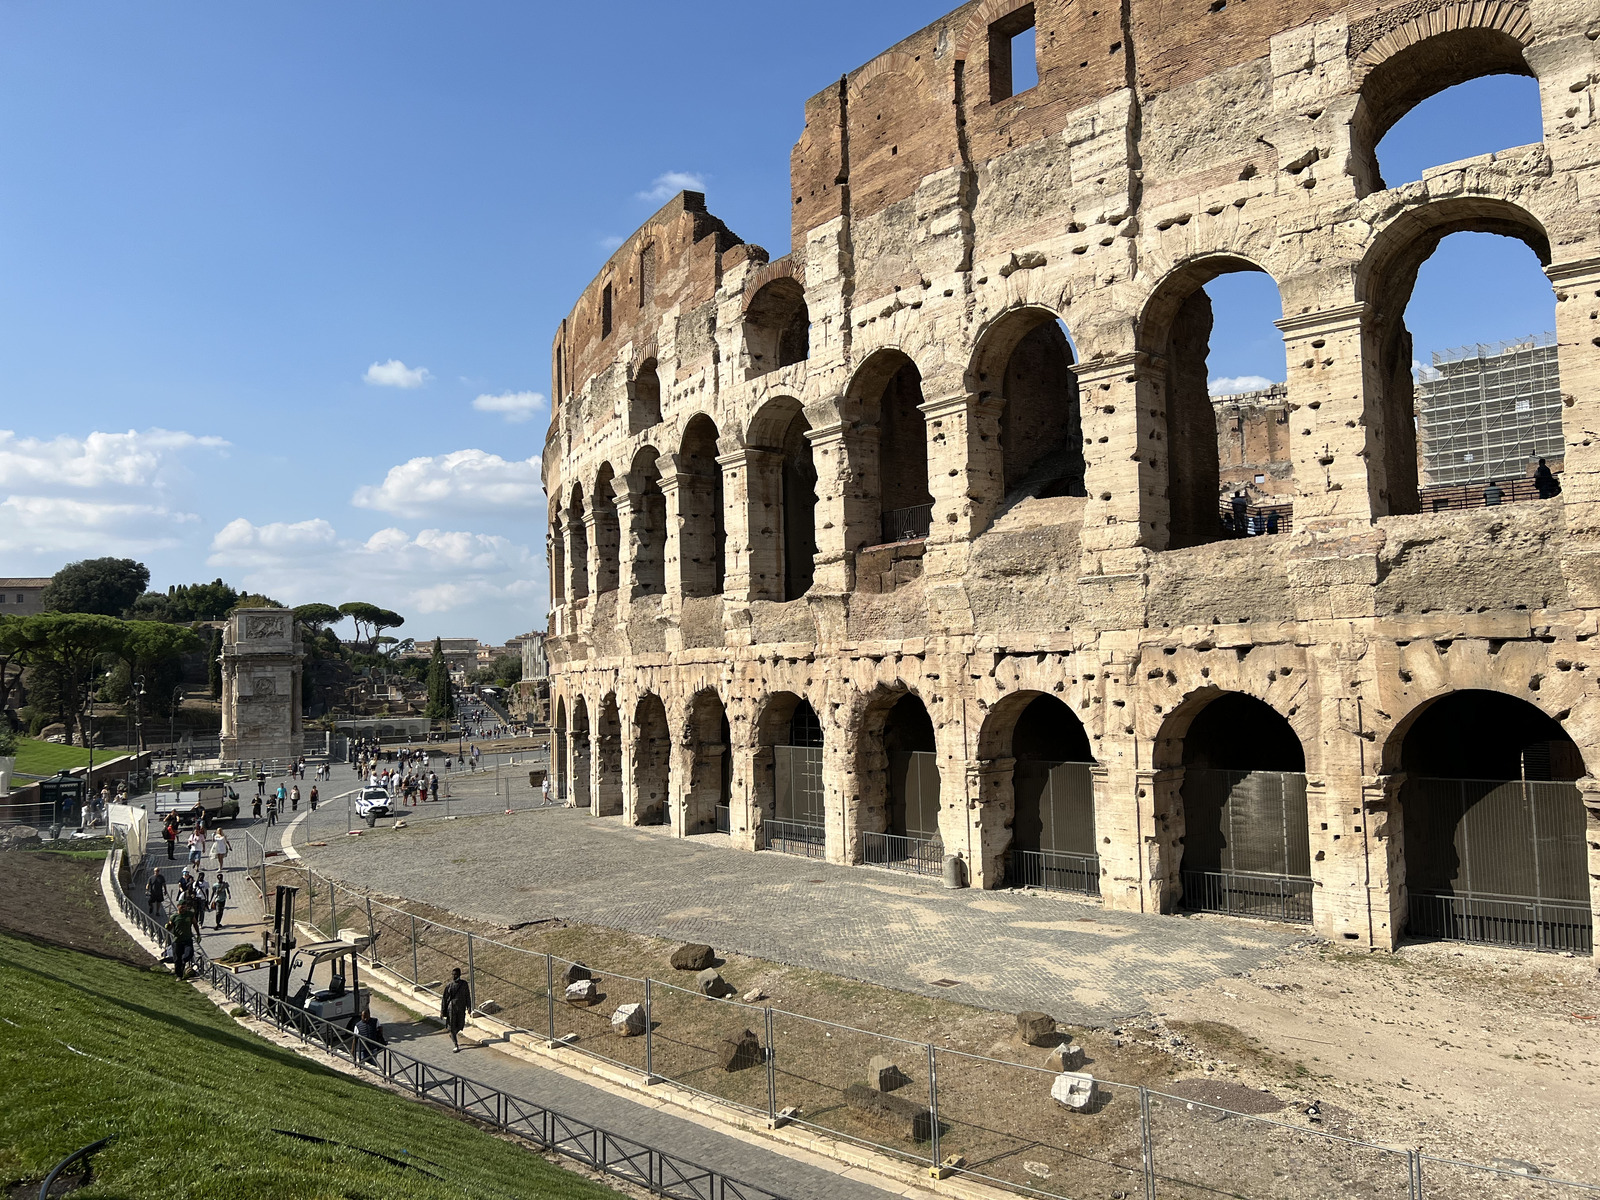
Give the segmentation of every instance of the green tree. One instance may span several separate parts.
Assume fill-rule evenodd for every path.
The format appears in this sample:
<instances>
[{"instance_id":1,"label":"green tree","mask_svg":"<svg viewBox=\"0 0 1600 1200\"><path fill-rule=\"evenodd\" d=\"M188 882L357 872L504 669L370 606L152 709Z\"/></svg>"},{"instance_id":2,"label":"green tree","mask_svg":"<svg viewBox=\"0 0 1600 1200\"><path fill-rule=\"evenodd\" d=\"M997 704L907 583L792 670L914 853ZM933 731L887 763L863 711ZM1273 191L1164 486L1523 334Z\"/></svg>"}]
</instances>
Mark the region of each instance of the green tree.
<instances>
[{"instance_id":1,"label":"green tree","mask_svg":"<svg viewBox=\"0 0 1600 1200\"><path fill-rule=\"evenodd\" d=\"M448 666L442 652L442 641L436 637L428 667L428 701L425 714L432 720L449 719L454 713L454 696Z\"/></svg>"},{"instance_id":2,"label":"green tree","mask_svg":"<svg viewBox=\"0 0 1600 1200\"><path fill-rule=\"evenodd\" d=\"M102 614L47 612L23 619L22 657L29 670L28 686L31 700L36 710L43 704L49 715L66 724L69 744L73 741L85 703L100 674L101 660L121 650L128 623Z\"/></svg>"},{"instance_id":3,"label":"green tree","mask_svg":"<svg viewBox=\"0 0 1600 1200\"><path fill-rule=\"evenodd\" d=\"M168 594L171 616L167 619L184 622L217 620L224 617L240 600L239 593L219 578L211 582L169 587Z\"/></svg>"},{"instance_id":4,"label":"green tree","mask_svg":"<svg viewBox=\"0 0 1600 1200\"><path fill-rule=\"evenodd\" d=\"M182 679L182 656L200 648L200 636L188 626L149 621L131 621L126 623L123 640L118 652L128 667L130 677L143 677L145 689L144 706L153 715L165 717L172 713L174 694Z\"/></svg>"},{"instance_id":5,"label":"green tree","mask_svg":"<svg viewBox=\"0 0 1600 1200\"><path fill-rule=\"evenodd\" d=\"M386 630L401 627L404 623L404 618L399 614L387 609L379 609L371 622L374 640Z\"/></svg>"},{"instance_id":6,"label":"green tree","mask_svg":"<svg viewBox=\"0 0 1600 1200\"><path fill-rule=\"evenodd\" d=\"M342 615L350 618L355 625L356 641L370 643L377 635L379 623L386 611L373 604L364 602L347 602L340 605L338 610ZM367 626L368 632L363 638L363 626Z\"/></svg>"},{"instance_id":7,"label":"green tree","mask_svg":"<svg viewBox=\"0 0 1600 1200\"><path fill-rule=\"evenodd\" d=\"M279 602L262 594L248 594L239 597L235 603L228 609L226 615L230 615L235 611L242 609L259 608L269 608L282 609L287 607Z\"/></svg>"},{"instance_id":8,"label":"green tree","mask_svg":"<svg viewBox=\"0 0 1600 1200\"><path fill-rule=\"evenodd\" d=\"M323 603L312 603L297 606L292 610L296 620L314 634L320 634L324 628L341 620L343 615L337 607Z\"/></svg>"},{"instance_id":9,"label":"green tree","mask_svg":"<svg viewBox=\"0 0 1600 1200\"><path fill-rule=\"evenodd\" d=\"M122 617L144 592L149 582L149 569L135 560L107 557L70 563L58 571L44 590L42 601L47 610L64 613L97 614L112 617Z\"/></svg>"},{"instance_id":10,"label":"green tree","mask_svg":"<svg viewBox=\"0 0 1600 1200\"><path fill-rule=\"evenodd\" d=\"M522 677L522 662L519 654L506 653L495 656L485 673L489 681L504 687L509 687L519 682Z\"/></svg>"},{"instance_id":11,"label":"green tree","mask_svg":"<svg viewBox=\"0 0 1600 1200\"><path fill-rule=\"evenodd\" d=\"M8 732L20 727L20 721L12 701L21 679L24 661L23 654L26 642L23 636L24 618L0 615L0 714L4 719L0 724L0 728Z\"/></svg>"}]
</instances>

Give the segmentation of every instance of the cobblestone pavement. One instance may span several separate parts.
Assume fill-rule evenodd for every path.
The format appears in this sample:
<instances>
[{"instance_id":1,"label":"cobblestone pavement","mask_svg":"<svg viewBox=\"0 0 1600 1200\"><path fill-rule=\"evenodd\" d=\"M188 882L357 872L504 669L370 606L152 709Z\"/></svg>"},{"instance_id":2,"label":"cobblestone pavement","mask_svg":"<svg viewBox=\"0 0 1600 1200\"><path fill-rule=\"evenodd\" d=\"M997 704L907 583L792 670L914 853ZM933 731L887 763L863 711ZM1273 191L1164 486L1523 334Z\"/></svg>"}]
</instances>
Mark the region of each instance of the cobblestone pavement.
<instances>
[{"instance_id":1,"label":"cobblestone pavement","mask_svg":"<svg viewBox=\"0 0 1600 1200\"><path fill-rule=\"evenodd\" d=\"M692 941L910 991L1005 1010L1040 1009L1077 1024L1108 1025L1150 1008L1153 995L1247 972L1311 935L1306 929L1213 916L1163 916L1109 912L1083 899L1024 892L945 891L937 880L734 848L725 835L676 839L664 828L629 828L615 818L590 818L586 810L538 809L372 830L357 838L344 838L345 815L325 808L295 831L295 846L320 871L352 885L423 901L473 918L505 925L551 917ZM494 781L457 779L453 780L458 798L478 787L491 796ZM957 987L934 987L934 980L959 980Z\"/></svg>"},{"instance_id":2,"label":"cobblestone pavement","mask_svg":"<svg viewBox=\"0 0 1600 1200\"><path fill-rule=\"evenodd\" d=\"M442 1070L456 1072L574 1118L797 1200L883 1200L905 1192L901 1187L845 1165L802 1161L682 1116L645 1097L633 1100L499 1051L492 1043L469 1046L456 1056L439 1024L417 1020L397 1004L374 996L373 1008L391 1045ZM230 865L227 872L237 905L226 913L222 931L213 930L214 916L208 914L203 944L209 953L220 954L243 940L259 945L263 927L260 899L240 866ZM167 863L158 837L151 843L152 860L174 884L183 863ZM250 983L265 984L265 971L240 975ZM203 863L209 878L215 874L215 863L209 856Z\"/></svg>"}]
</instances>

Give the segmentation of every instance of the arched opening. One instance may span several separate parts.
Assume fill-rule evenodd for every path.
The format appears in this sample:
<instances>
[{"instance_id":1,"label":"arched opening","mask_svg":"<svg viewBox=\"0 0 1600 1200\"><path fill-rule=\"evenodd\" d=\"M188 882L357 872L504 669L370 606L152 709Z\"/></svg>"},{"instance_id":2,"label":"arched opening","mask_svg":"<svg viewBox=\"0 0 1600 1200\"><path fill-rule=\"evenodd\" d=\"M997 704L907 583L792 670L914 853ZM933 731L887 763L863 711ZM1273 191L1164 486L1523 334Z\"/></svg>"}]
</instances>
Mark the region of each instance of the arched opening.
<instances>
[{"instance_id":1,"label":"arched opening","mask_svg":"<svg viewBox=\"0 0 1600 1200\"><path fill-rule=\"evenodd\" d=\"M591 805L591 772L592 768L589 715L586 700L580 696L574 700L571 739L571 753L572 779L571 794L573 807L586 808Z\"/></svg>"},{"instance_id":2,"label":"arched opening","mask_svg":"<svg viewBox=\"0 0 1600 1200\"><path fill-rule=\"evenodd\" d=\"M1443 695L1412 718L1401 736L1399 759L1404 776L1400 792L1408 912L1407 931L1413 937L1494 943L1535 949L1593 953L1593 933L1585 807L1575 781L1586 773L1580 751L1558 722L1530 703L1494 691L1470 690Z\"/></svg>"},{"instance_id":3,"label":"arched opening","mask_svg":"<svg viewBox=\"0 0 1600 1200\"><path fill-rule=\"evenodd\" d=\"M1003 489L1009 503L1027 497L1084 496L1084 461L1077 377L1071 367L1076 359L1064 325L1049 310L1028 308L1009 314L984 337L977 382L982 396L998 395L1002 402L1000 419Z\"/></svg>"},{"instance_id":4,"label":"arched opening","mask_svg":"<svg viewBox=\"0 0 1600 1200\"><path fill-rule=\"evenodd\" d=\"M725 558L724 501L721 467L718 461L718 429L708 416L699 413L689 422L683 438L680 456L679 500L681 516L679 565L683 594L690 597L719 595L724 587Z\"/></svg>"},{"instance_id":5,"label":"arched opening","mask_svg":"<svg viewBox=\"0 0 1600 1200\"><path fill-rule=\"evenodd\" d=\"M1375 62L1362 84L1360 98L1352 120L1351 170L1360 195L1420 177L1422 168L1488 152L1544 140L1536 82L1519 87L1500 76L1534 77L1526 60L1521 32L1475 26L1423 37L1413 25L1395 32L1411 43ZM1418 134L1430 140L1432 147L1401 161L1402 151L1416 142ZM1402 120L1432 99L1433 114L1417 111L1418 119L1433 115L1444 120L1406 122ZM1474 81L1490 85L1468 89L1460 86ZM1388 178L1380 170L1380 159L1391 167ZM1415 124L1416 133L1400 128L1403 124ZM1363 58L1378 58L1376 46Z\"/></svg>"},{"instance_id":6,"label":"arched opening","mask_svg":"<svg viewBox=\"0 0 1600 1200\"><path fill-rule=\"evenodd\" d=\"M1059 698L1033 692L1009 697L989 715L983 740L996 742L992 756L1011 759L1012 837L1004 865L1007 884L1098 895L1100 871L1095 829L1093 768L1095 764L1088 735L1081 722Z\"/></svg>"},{"instance_id":7,"label":"arched opening","mask_svg":"<svg viewBox=\"0 0 1600 1200\"><path fill-rule=\"evenodd\" d=\"M761 814L762 844L766 849L816 858L825 857L825 799L822 770L823 732L818 716L808 701L788 692L775 694L767 702L758 725L762 760L757 764L756 803Z\"/></svg>"},{"instance_id":8,"label":"arched opening","mask_svg":"<svg viewBox=\"0 0 1600 1200\"><path fill-rule=\"evenodd\" d=\"M633 510L629 521L632 525L633 585L635 598L665 594L666 502L661 488L657 450L647 446L636 453L630 472Z\"/></svg>"},{"instance_id":9,"label":"arched opening","mask_svg":"<svg viewBox=\"0 0 1600 1200\"><path fill-rule=\"evenodd\" d=\"M571 500L567 514L568 558L571 576L571 598L575 601L584 600L589 595L589 541L582 485L575 485L571 494Z\"/></svg>"},{"instance_id":10,"label":"arched opening","mask_svg":"<svg viewBox=\"0 0 1600 1200\"><path fill-rule=\"evenodd\" d=\"M909 357L897 351L880 351L869 358L858 374L851 392L861 405L863 431L861 485L867 496L877 493L880 522L878 529L866 531L857 544L872 544L875 534L884 544L926 538L931 520L932 497L929 489L926 422L920 407L924 400L919 370Z\"/></svg>"},{"instance_id":11,"label":"arched opening","mask_svg":"<svg viewBox=\"0 0 1600 1200\"><path fill-rule=\"evenodd\" d=\"M620 533L615 501L614 474L609 464L603 464L598 473L592 498L596 564L595 591L599 594L615 591L619 585L620 565Z\"/></svg>"},{"instance_id":12,"label":"arched opening","mask_svg":"<svg viewBox=\"0 0 1600 1200\"><path fill-rule=\"evenodd\" d=\"M944 852L939 828L940 784L934 726L922 699L906 693L882 714L878 732L871 732L872 720L862 734L876 742L874 759L881 755L882 768L870 771L868 783L883 796L883 830L862 830L862 862L927 875L941 874Z\"/></svg>"},{"instance_id":13,"label":"arched opening","mask_svg":"<svg viewBox=\"0 0 1600 1200\"><path fill-rule=\"evenodd\" d=\"M570 785L568 723L566 700L563 696L557 699L552 751L554 760L552 766L555 783L555 796L558 801L565 802L569 793Z\"/></svg>"},{"instance_id":14,"label":"arched opening","mask_svg":"<svg viewBox=\"0 0 1600 1200\"><path fill-rule=\"evenodd\" d=\"M1151 469L1166 480L1167 515L1164 530L1159 521L1147 532L1155 548L1176 549L1225 539L1288 531L1294 483L1286 436L1289 397L1282 381L1287 370L1282 339L1273 322L1282 316L1281 302L1275 282L1257 266L1242 259L1218 257L1187 264L1163 283L1149 304L1140 327L1141 346L1164 364L1160 390L1165 399L1164 457L1151 459Z\"/></svg>"},{"instance_id":15,"label":"arched opening","mask_svg":"<svg viewBox=\"0 0 1600 1200\"><path fill-rule=\"evenodd\" d=\"M565 602L566 594L565 541L563 516L559 500L551 511L549 532L547 540L551 583L552 607L558 607Z\"/></svg>"},{"instance_id":16,"label":"arched opening","mask_svg":"<svg viewBox=\"0 0 1600 1200\"><path fill-rule=\"evenodd\" d=\"M594 816L616 816L623 811L622 760L622 733L617 699L614 693L606 693L595 731L595 744L597 789L594 798Z\"/></svg>"},{"instance_id":17,"label":"arched opening","mask_svg":"<svg viewBox=\"0 0 1600 1200\"><path fill-rule=\"evenodd\" d=\"M1498 201L1459 198L1416 208L1387 228L1362 266L1359 291L1371 308L1363 336L1363 353L1376 386L1374 409L1381 452L1368 463L1374 482L1374 511L1380 515L1436 511L1557 495L1562 448L1559 378L1554 337L1541 332L1554 324L1554 294L1538 265L1550 262L1549 242L1541 227L1524 211ZM1413 323L1439 352L1420 353L1413 338ZM1485 267L1504 272L1503 286L1484 288ZM1472 341L1495 333L1511 342ZM1548 460L1546 473L1538 471L1540 457ZM1520 241L1525 251L1501 239Z\"/></svg>"},{"instance_id":18,"label":"arched opening","mask_svg":"<svg viewBox=\"0 0 1600 1200\"><path fill-rule=\"evenodd\" d=\"M668 822L668 786L670 767L670 735L665 708L659 697L647 692L636 705L633 733L632 762L633 821L637 825L660 825Z\"/></svg>"},{"instance_id":19,"label":"arched opening","mask_svg":"<svg viewBox=\"0 0 1600 1200\"><path fill-rule=\"evenodd\" d=\"M682 798L682 831L684 835L729 831L732 772L731 736L725 708L719 696L707 688L696 694L690 705L687 734L688 748L691 755L687 788Z\"/></svg>"},{"instance_id":20,"label":"arched opening","mask_svg":"<svg viewBox=\"0 0 1600 1200\"><path fill-rule=\"evenodd\" d=\"M771 399L753 416L746 434L750 512L750 567L753 598L788 601L802 597L813 582L816 546L815 519L817 475L807 434L810 428L798 400L788 396Z\"/></svg>"},{"instance_id":21,"label":"arched opening","mask_svg":"<svg viewBox=\"0 0 1600 1200\"><path fill-rule=\"evenodd\" d=\"M817 475L808 434L811 427L802 414L797 413L791 420L782 440L781 492L782 524L781 558L784 575L784 600L801 598L813 585L816 548L815 518Z\"/></svg>"},{"instance_id":22,"label":"arched opening","mask_svg":"<svg viewBox=\"0 0 1600 1200\"><path fill-rule=\"evenodd\" d=\"M638 366L629 389L628 432L633 435L662 422L661 388L658 364L656 358L648 358Z\"/></svg>"},{"instance_id":23,"label":"arched opening","mask_svg":"<svg viewBox=\"0 0 1600 1200\"><path fill-rule=\"evenodd\" d=\"M744 330L748 362L746 378L755 378L780 368L804 361L809 357L809 314L801 284L791 277L783 277L766 284L752 299L746 311Z\"/></svg>"},{"instance_id":24,"label":"arched opening","mask_svg":"<svg viewBox=\"0 0 1600 1200\"><path fill-rule=\"evenodd\" d=\"M1183 906L1187 909L1299 922L1312 920L1312 890L1304 752L1289 722L1264 702L1239 693L1222 693L1208 700L1193 715L1181 739L1183 773L1181 795L1185 831L1180 864Z\"/></svg>"}]
</instances>

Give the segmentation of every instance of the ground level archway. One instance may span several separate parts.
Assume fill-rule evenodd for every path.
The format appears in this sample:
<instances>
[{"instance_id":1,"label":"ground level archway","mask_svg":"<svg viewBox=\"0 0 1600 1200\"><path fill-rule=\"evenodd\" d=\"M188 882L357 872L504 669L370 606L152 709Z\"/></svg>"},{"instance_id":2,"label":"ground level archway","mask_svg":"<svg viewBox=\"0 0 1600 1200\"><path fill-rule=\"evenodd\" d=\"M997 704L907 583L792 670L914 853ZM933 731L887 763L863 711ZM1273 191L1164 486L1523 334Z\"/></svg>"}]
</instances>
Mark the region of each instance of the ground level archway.
<instances>
[{"instance_id":1,"label":"ground level archway","mask_svg":"<svg viewBox=\"0 0 1600 1200\"><path fill-rule=\"evenodd\" d=\"M658 825L667 823L667 803L670 755L670 734L664 704L656 695L648 693L639 700L635 710L631 770L631 807L624 809L635 825Z\"/></svg>"}]
</instances>

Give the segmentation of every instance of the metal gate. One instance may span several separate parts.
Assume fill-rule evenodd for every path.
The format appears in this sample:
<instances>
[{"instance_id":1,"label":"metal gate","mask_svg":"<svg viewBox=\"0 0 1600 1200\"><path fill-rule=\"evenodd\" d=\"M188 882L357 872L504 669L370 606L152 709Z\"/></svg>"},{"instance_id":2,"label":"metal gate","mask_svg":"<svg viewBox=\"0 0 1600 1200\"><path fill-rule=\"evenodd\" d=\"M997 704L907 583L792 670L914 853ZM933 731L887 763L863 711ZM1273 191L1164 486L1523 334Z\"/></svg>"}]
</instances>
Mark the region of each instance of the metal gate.
<instances>
[{"instance_id":1,"label":"metal gate","mask_svg":"<svg viewBox=\"0 0 1600 1200\"><path fill-rule=\"evenodd\" d=\"M1409 908L1407 929L1411 936L1499 944L1531 949L1593 953L1593 919L1590 904L1584 807L1577 787L1569 782L1469 780L1408 778L1401 789Z\"/></svg>"},{"instance_id":2,"label":"metal gate","mask_svg":"<svg viewBox=\"0 0 1600 1200\"><path fill-rule=\"evenodd\" d=\"M867 864L929 875L941 874L944 852L938 826L940 784L936 752L928 751L891 753L888 757L888 830L884 832L866 831L861 835L862 861Z\"/></svg>"},{"instance_id":3,"label":"metal gate","mask_svg":"<svg viewBox=\"0 0 1600 1200\"><path fill-rule=\"evenodd\" d=\"M1305 776L1299 773L1190 768L1185 770L1182 791L1186 833L1180 871L1184 908L1295 922L1312 921L1312 892Z\"/></svg>"},{"instance_id":4,"label":"metal gate","mask_svg":"<svg viewBox=\"0 0 1600 1200\"><path fill-rule=\"evenodd\" d=\"M1013 771L1014 839L1006 859L1006 876L1009 885L1099 895L1099 863L1096 851L1092 763L1059 763L1023 759L1017 761Z\"/></svg>"},{"instance_id":5,"label":"metal gate","mask_svg":"<svg viewBox=\"0 0 1600 1200\"><path fill-rule=\"evenodd\" d=\"M822 780L822 746L778 745L774 747L775 818L764 823L767 849L821 859L824 854L824 796Z\"/></svg>"}]
</instances>

